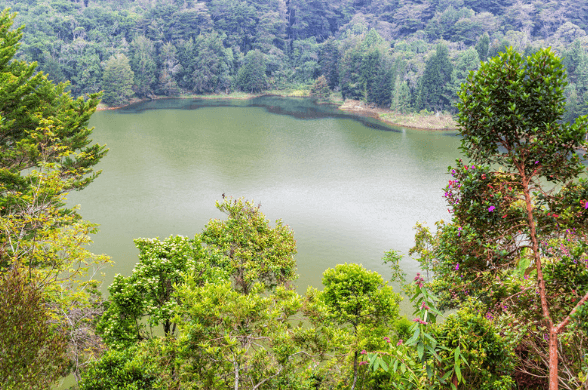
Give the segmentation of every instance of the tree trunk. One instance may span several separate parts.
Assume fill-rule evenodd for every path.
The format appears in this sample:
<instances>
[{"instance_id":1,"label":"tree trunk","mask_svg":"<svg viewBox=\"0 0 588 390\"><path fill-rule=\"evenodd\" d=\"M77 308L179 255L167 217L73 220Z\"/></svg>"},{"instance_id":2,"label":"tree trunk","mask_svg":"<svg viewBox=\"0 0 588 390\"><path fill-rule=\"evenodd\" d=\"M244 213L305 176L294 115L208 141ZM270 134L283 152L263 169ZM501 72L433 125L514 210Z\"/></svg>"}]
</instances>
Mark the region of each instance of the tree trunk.
<instances>
[{"instance_id":1,"label":"tree trunk","mask_svg":"<svg viewBox=\"0 0 588 390\"><path fill-rule=\"evenodd\" d=\"M549 343L549 390L558 390L558 365L557 334L556 329L552 326L550 326Z\"/></svg>"},{"instance_id":2,"label":"tree trunk","mask_svg":"<svg viewBox=\"0 0 588 390\"><path fill-rule=\"evenodd\" d=\"M549 332L549 390L558 390L558 361L557 338L557 329L555 328L549 312L547 301L545 283L542 272L541 258L539 248L533 212L533 204L531 198L529 187L529 182L524 172L524 168L518 170L522 177L522 186L525 199L527 215L527 221L529 226L535 264L537 275L537 281L541 303L542 313L547 325Z\"/></svg>"},{"instance_id":3,"label":"tree trunk","mask_svg":"<svg viewBox=\"0 0 588 390\"><path fill-rule=\"evenodd\" d=\"M351 388L351 390L354 390L356 385L358 368L358 353L356 350L354 353L354 373L353 382Z\"/></svg>"},{"instance_id":4,"label":"tree trunk","mask_svg":"<svg viewBox=\"0 0 588 390\"><path fill-rule=\"evenodd\" d=\"M235 371L234 378L234 390L239 390L239 366L238 362L235 361L234 364L234 373Z\"/></svg>"}]
</instances>

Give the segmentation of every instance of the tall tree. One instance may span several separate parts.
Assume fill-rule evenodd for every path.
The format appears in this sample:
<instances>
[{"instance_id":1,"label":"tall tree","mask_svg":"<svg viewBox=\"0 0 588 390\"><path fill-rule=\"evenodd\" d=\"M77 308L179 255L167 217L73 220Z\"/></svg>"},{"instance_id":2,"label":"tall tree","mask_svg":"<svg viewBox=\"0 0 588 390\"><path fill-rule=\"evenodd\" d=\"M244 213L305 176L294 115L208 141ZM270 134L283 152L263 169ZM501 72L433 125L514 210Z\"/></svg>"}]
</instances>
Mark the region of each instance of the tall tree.
<instances>
[{"instance_id":1,"label":"tall tree","mask_svg":"<svg viewBox=\"0 0 588 390\"><path fill-rule=\"evenodd\" d=\"M134 76L134 91L139 96L146 96L153 92L154 84L156 80L157 69L157 65L155 60L156 56L155 47L154 43L144 36L137 36L131 43L131 54L132 52L130 63Z\"/></svg>"},{"instance_id":2,"label":"tall tree","mask_svg":"<svg viewBox=\"0 0 588 390\"><path fill-rule=\"evenodd\" d=\"M235 200L227 198L222 202L217 202L217 208L228 215L227 221L223 221L214 219L209 222L202 234L202 239L213 257L220 257L219 264L230 273L234 281L235 289L244 294L248 294L255 283L260 282L268 289L286 285L296 278L294 254L296 253L295 241L291 229L278 220L275 227L270 227L269 222L265 216L253 202L240 199Z\"/></svg>"},{"instance_id":3,"label":"tall tree","mask_svg":"<svg viewBox=\"0 0 588 390\"><path fill-rule=\"evenodd\" d=\"M475 48L478 53L479 59L482 61L486 61L488 54L490 42L489 35L485 32L479 39L475 47Z\"/></svg>"},{"instance_id":4,"label":"tall tree","mask_svg":"<svg viewBox=\"0 0 588 390\"><path fill-rule=\"evenodd\" d=\"M416 105L418 109L426 109L438 111L449 108L453 99L453 96L450 90L450 84L453 67L449 59L449 52L446 46L442 44L437 44L436 51L427 61L423 76L419 81L419 88Z\"/></svg>"},{"instance_id":5,"label":"tall tree","mask_svg":"<svg viewBox=\"0 0 588 390\"><path fill-rule=\"evenodd\" d=\"M470 48L459 55L456 64L451 75L451 84L450 88L455 97L457 93L461 88L461 84L467 79L469 72L477 70L480 64L480 60L477 52L474 48Z\"/></svg>"},{"instance_id":6,"label":"tall tree","mask_svg":"<svg viewBox=\"0 0 588 390\"><path fill-rule=\"evenodd\" d=\"M198 93L213 93L221 91L227 91L231 89L233 80L231 74L233 62L233 53L231 48L227 49L223 46L222 39L217 33L199 35L194 42L196 54L194 60L194 69L191 75L193 83L193 90Z\"/></svg>"},{"instance_id":7,"label":"tall tree","mask_svg":"<svg viewBox=\"0 0 588 390\"><path fill-rule=\"evenodd\" d=\"M69 362L66 351L67 339L63 333L56 331L57 324L51 322L51 314L46 305L46 301L42 290L29 283L24 269L14 269L5 273L0 273L0 320L2 324L0 331L0 377L3 389L12 390L27 388L32 389L41 389L48 388L62 376Z\"/></svg>"},{"instance_id":8,"label":"tall tree","mask_svg":"<svg viewBox=\"0 0 588 390\"><path fill-rule=\"evenodd\" d=\"M176 75L181 71L181 66L177 59L177 49L171 42L167 42L161 47L160 54L160 59L161 67L157 91L162 94L170 96L171 95L175 95L179 93L178 84L177 86Z\"/></svg>"},{"instance_id":9,"label":"tall tree","mask_svg":"<svg viewBox=\"0 0 588 390\"><path fill-rule=\"evenodd\" d=\"M522 248L526 246L536 282L536 291L540 300L541 320L548 330L549 368L549 390L558 390L558 337L576 316L587 312L585 303L588 299L588 285L578 284L586 293L562 310L558 310L557 297L551 289L563 275L555 273L555 269L565 269L571 267L572 255L562 256L550 249L549 239L573 239L569 229L577 229L577 234L585 234L588 205L585 198L588 194L588 182L572 183L584 170L578 150L587 147L584 138L588 128L588 117L580 117L573 125L561 121L565 111L564 87L566 83L564 70L560 59L547 48L526 59L509 47L506 52L482 65L478 71L470 76L460 92L458 123L463 136L462 149L477 164L496 164L504 168L504 172L492 172L487 168L464 174L468 169L460 169L460 186L449 190L458 223L465 228L494 236L493 241L498 247L477 260L482 268L484 263L496 271L513 266L512 254L526 255ZM560 191L547 191L545 181L565 184ZM582 254L585 245L580 238L576 246Z\"/></svg>"},{"instance_id":10,"label":"tall tree","mask_svg":"<svg viewBox=\"0 0 588 390\"><path fill-rule=\"evenodd\" d=\"M92 266L99 267L108 261L105 256L95 256L83 247L91 242L87 235L95 231L95 226L80 219L76 209L66 209L66 192L85 188L99 174L92 169L106 153L104 146L92 145L89 137L93 131L86 126L99 101L99 93L75 100L65 91L66 84L55 85L41 72L35 73L36 65L14 59L23 28L11 29L15 16L4 10L0 15L0 277L2 281L1 296L6 300L1 314L11 316L10 320L19 330L5 326L4 331L13 332L1 336L3 342L11 342L10 349L20 355L0 354L10 360L2 359L2 376L7 372L44 385L71 368L76 371L88 355L95 355L96 349L92 347L79 354L80 339L71 335L78 332L92 341L91 326L86 333L70 320L83 318L90 307L97 282L87 275ZM62 358L65 354L68 360L67 368L63 372ZM31 363L29 367L23 373L23 362ZM29 387L22 383L17 388Z\"/></svg>"},{"instance_id":11,"label":"tall tree","mask_svg":"<svg viewBox=\"0 0 588 390\"><path fill-rule=\"evenodd\" d=\"M134 93L132 87L134 83L134 74L130 66L129 60L127 56L121 53L113 56L105 63L103 76L104 96L103 100L106 104L114 106L122 105L128 103Z\"/></svg>"},{"instance_id":12,"label":"tall tree","mask_svg":"<svg viewBox=\"0 0 588 390\"><path fill-rule=\"evenodd\" d=\"M331 38L323 43L319 56L319 65L321 69L321 73L326 77L329 87L332 89L339 85L339 67L340 55L338 45L335 40Z\"/></svg>"},{"instance_id":13,"label":"tall tree","mask_svg":"<svg viewBox=\"0 0 588 390\"><path fill-rule=\"evenodd\" d=\"M398 312L399 295L395 294L390 286L385 285L381 277L378 273L367 270L359 264L339 264L333 269L327 269L323 274L322 282L325 287L319 298L327 308L329 319L340 326L350 326L355 341L352 346L353 362L353 376L350 388L354 389L357 383L360 351L362 346L359 342L360 336L364 331L374 332L377 327L389 325L392 320L396 319Z\"/></svg>"},{"instance_id":14,"label":"tall tree","mask_svg":"<svg viewBox=\"0 0 588 390\"><path fill-rule=\"evenodd\" d=\"M237 76L237 83L242 91L253 93L260 92L266 89L268 84L266 73L266 63L264 54L257 50L253 50L248 52L243 60L243 64L239 70Z\"/></svg>"}]
</instances>

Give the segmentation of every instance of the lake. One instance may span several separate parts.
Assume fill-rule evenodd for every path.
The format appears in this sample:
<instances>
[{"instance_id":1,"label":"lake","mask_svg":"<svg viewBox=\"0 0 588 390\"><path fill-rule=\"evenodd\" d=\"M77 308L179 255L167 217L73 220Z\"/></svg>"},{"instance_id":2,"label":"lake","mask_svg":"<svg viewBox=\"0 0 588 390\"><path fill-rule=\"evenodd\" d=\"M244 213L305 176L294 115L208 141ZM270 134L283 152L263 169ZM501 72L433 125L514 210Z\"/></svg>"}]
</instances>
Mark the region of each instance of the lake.
<instances>
[{"instance_id":1,"label":"lake","mask_svg":"<svg viewBox=\"0 0 588 390\"><path fill-rule=\"evenodd\" d=\"M455 133L412 130L386 126L372 119L349 115L330 106L317 105L308 99L263 97L250 100L214 100L166 99L137 104L121 110L96 112L91 121L94 141L108 146L110 150L98 167L104 171L86 190L70 194L70 204L80 204L82 217L100 225L100 232L94 236L93 252L110 254L116 265L105 269L107 287L117 272L129 276L137 260L133 239L139 237L165 237L178 234L191 237L200 232L209 219L225 217L214 205L223 195L253 199L272 222L280 218L293 229L297 241L298 291L303 293L309 285L320 287L322 271L339 263L359 263L389 278L388 268L380 262L384 252L391 249L400 250L406 255L401 264L410 279L418 270L418 263L407 256L408 249L413 245L413 227L418 220L432 225L437 220L449 217L442 190L448 180L447 167L459 157L459 138Z\"/></svg>"}]
</instances>

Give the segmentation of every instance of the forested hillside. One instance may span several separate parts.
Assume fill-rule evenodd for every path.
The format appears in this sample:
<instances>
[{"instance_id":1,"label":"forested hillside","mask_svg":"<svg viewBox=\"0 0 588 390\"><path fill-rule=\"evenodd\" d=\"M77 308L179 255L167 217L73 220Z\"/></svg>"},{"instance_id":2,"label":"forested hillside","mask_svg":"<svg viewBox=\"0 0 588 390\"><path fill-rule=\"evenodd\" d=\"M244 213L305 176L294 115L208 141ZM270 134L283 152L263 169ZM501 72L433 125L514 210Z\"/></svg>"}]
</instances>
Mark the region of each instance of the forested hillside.
<instances>
[{"instance_id":1,"label":"forested hillside","mask_svg":"<svg viewBox=\"0 0 588 390\"><path fill-rule=\"evenodd\" d=\"M452 110L457 89L470 70L477 68L479 63L510 45L520 52L528 54L548 45L564 56L570 82L566 91L569 119L587 111L584 103L588 98L588 4L582 1L510 0L229 0L37 0L15 1L2 0L0 4L19 13L15 24L26 24L25 41L20 52L22 59L38 62L40 68L56 81L70 80L72 94L77 95L105 90L104 101L111 105L124 104L131 96L176 95L183 93L225 93L238 90L255 92L304 86L308 88L319 76L324 75L331 90L340 90L344 98L358 99L400 111Z\"/></svg>"}]
</instances>

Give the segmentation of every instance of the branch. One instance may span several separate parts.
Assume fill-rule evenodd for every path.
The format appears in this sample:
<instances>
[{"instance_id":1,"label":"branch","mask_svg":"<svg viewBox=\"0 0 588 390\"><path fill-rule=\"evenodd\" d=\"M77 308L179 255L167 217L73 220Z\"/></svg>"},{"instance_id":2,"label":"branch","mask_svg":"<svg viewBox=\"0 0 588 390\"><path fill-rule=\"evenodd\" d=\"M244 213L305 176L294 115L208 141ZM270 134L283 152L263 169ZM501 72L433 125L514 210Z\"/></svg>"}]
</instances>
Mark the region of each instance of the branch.
<instances>
[{"instance_id":1,"label":"branch","mask_svg":"<svg viewBox=\"0 0 588 390\"><path fill-rule=\"evenodd\" d=\"M559 324L555 327L555 333L558 334L565 329L565 328L569 323L571 320L571 316L573 316L579 307L583 305L587 300L588 302L588 291L583 298L576 305L564 320Z\"/></svg>"}]
</instances>

